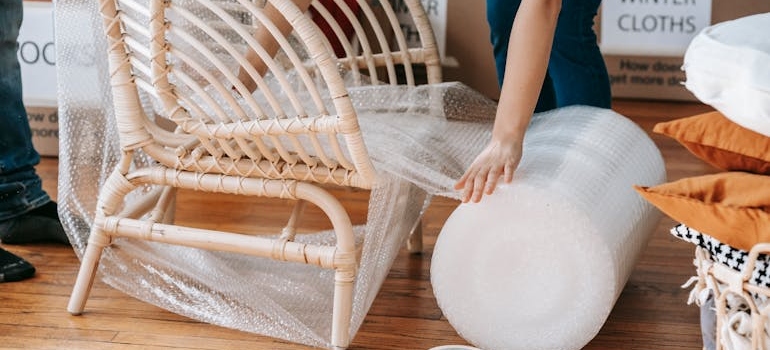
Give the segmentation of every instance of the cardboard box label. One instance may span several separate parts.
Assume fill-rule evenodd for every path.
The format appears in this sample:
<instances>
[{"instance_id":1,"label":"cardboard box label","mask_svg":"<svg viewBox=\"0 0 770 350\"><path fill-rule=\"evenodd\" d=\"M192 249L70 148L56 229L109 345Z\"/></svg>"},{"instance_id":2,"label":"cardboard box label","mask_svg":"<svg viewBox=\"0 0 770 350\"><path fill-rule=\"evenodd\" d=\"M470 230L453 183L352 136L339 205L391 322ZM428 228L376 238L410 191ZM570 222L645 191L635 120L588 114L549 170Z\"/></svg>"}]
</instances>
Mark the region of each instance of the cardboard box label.
<instances>
[{"instance_id":1,"label":"cardboard box label","mask_svg":"<svg viewBox=\"0 0 770 350\"><path fill-rule=\"evenodd\" d=\"M58 156L59 142L58 111L56 107L26 107L27 113L31 131L33 144L37 152L42 156Z\"/></svg>"},{"instance_id":2,"label":"cardboard box label","mask_svg":"<svg viewBox=\"0 0 770 350\"><path fill-rule=\"evenodd\" d=\"M602 2L601 19L602 36L601 43L601 49L604 54L618 55L665 56L681 56L694 36L711 24L712 0L608 0Z\"/></svg>"},{"instance_id":3,"label":"cardboard box label","mask_svg":"<svg viewBox=\"0 0 770 350\"><path fill-rule=\"evenodd\" d=\"M685 74L681 69L682 59L678 57L614 56L606 56L605 60L608 69L613 97L627 97L680 100L694 100L694 96L682 85L685 79Z\"/></svg>"}]
</instances>

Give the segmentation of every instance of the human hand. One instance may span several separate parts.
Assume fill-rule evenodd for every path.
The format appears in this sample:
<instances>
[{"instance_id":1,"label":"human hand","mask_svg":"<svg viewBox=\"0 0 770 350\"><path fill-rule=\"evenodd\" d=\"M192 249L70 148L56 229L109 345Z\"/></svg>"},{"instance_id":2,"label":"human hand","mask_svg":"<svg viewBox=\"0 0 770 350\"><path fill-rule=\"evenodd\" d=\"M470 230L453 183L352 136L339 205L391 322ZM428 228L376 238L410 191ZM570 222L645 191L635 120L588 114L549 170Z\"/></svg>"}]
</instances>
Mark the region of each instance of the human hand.
<instances>
[{"instance_id":1,"label":"human hand","mask_svg":"<svg viewBox=\"0 0 770 350\"><path fill-rule=\"evenodd\" d=\"M513 174L521 159L522 153L522 139L509 139L497 140L493 139L478 156L454 186L456 190L463 190L462 197L462 202L479 202L484 194L488 195L492 194L501 176L502 176L505 183L510 183L513 178Z\"/></svg>"}]
</instances>

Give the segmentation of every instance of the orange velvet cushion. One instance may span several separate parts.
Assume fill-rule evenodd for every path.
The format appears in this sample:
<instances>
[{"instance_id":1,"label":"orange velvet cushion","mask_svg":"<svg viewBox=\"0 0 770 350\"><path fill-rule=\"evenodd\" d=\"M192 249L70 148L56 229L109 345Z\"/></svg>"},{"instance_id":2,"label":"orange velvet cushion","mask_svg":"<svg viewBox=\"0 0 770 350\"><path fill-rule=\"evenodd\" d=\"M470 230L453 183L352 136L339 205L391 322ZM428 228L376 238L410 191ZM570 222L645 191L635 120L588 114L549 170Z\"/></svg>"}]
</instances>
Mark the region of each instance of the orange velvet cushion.
<instances>
[{"instance_id":1,"label":"orange velvet cushion","mask_svg":"<svg viewBox=\"0 0 770 350\"><path fill-rule=\"evenodd\" d=\"M770 174L770 137L746 129L731 121L717 111L657 124L654 128L654 132L674 138L700 159L720 169L732 171L745 171L758 174Z\"/></svg>"},{"instance_id":2,"label":"orange velvet cushion","mask_svg":"<svg viewBox=\"0 0 770 350\"><path fill-rule=\"evenodd\" d=\"M673 219L678 221L701 232L707 232L716 239L731 246L748 251L757 243L770 241L770 176L760 175L741 172L725 172L716 174L687 178L651 187L634 187L643 197Z\"/></svg>"}]
</instances>

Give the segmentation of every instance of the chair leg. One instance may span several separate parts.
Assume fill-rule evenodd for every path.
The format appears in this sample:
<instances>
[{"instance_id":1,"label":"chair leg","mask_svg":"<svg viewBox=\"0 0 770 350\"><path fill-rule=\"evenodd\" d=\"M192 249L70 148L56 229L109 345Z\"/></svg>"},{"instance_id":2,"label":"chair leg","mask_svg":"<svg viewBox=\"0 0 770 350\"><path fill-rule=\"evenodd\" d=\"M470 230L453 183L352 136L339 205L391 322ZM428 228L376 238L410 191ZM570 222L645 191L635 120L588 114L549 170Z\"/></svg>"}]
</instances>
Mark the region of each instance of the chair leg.
<instances>
[{"instance_id":1,"label":"chair leg","mask_svg":"<svg viewBox=\"0 0 770 350\"><path fill-rule=\"evenodd\" d=\"M165 224L174 224L176 209L177 189L169 186L166 190L165 188L159 204L159 209L163 211L159 221Z\"/></svg>"},{"instance_id":2,"label":"chair leg","mask_svg":"<svg viewBox=\"0 0 770 350\"><path fill-rule=\"evenodd\" d=\"M91 234L86 250L82 260L80 268L70 299L67 309L72 315L80 315L83 311L92 286L93 284L102 252L105 246L109 244L110 238L101 231L101 229L95 226Z\"/></svg>"},{"instance_id":3,"label":"chair leg","mask_svg":"<svg viewBox=\"0 0 770 350\"><path fill-rule=\"evenodd\" d=\"M289 241L294 241L296 234L296 230L297 224L303 211L307 204L307 201L300 199L295 204L293 208L292 213L286 225L283 229L280 238Z\"/></svg>"},{"instance_id":4,"label":"chair leg","mask_svg":"<svg viewBox=\"0 0 770 350\"><path fill-rule=\"evenodd\" d=\"M423 251L423 243L422 224L422 220L420 220L415 227L408 237L407 246L409 253L414 254L421 254Z\"/></svg>"},{"instance_id":5,"label":"chair leg","mask_svg":"<svg viewBox=\"0 0 770 350\"><path fill-rule=\"evenodd\" d=\"M165 224L172 224L175 222L176 206L176 197L174 194L174 197L169 204L166 211L164 216L161 222Z\"/></svg>"},{"instance_id":6,"label":"chair leg","mask_svg":"<svg viewBox=\"0 0 770 350\"><path fill-rule=\"evenodd\" d=\"M103 249L112 243L112 236L104 230L104 222L105 218L115 213L124 197L136 187L123 176L131 162L130 154L124 154L120 162L121 166L112 173L104 184L97 205L97 210L89 237L87 245L73 289L67 309L72 315L81 315L93 284ZM118 171L122 168L123 172Z\"/></svg>"},{"instance_id":7,"label":"chair leg","mask_svg":"<svg viewBox=\"0 0 770 350\"><path fill-rule=\"evenodd\" d=\"M353 283L355 276L355 268L338 268L335 273L335 288L333 306L332 338L331 339L332 349L339 350L347 349L350 343L349 331L352 313L353 293Z\"/></svg>"}]
</instances>

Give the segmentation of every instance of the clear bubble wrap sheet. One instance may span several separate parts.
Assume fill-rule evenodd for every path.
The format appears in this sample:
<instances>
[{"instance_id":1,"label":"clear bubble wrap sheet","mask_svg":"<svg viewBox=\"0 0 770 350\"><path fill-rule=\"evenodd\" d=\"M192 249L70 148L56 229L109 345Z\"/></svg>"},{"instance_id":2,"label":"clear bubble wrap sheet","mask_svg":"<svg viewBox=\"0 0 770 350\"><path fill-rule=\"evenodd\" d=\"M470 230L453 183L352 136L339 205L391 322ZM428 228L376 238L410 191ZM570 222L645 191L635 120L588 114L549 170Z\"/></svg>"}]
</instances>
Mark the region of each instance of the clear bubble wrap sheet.
<instances>
[{"instance_id":1,"label":"clear bubble wrap sheet","mask_svg":"<svg viewBox=\"0 0 770 350\"><path fill-rule=\"evenodd\" d=\"M362 254L354 292L354 302L350 333L354 335L360 326L402 244L419 219L431 196L438 195L459 198L452 186L489 140L496 105L491 101L458 82L421 87L381 86L351 87L349 92L357 111L367 147L379 174L378 181L371 192L366 224L356 227L357 240L362 244ZM170 311L205 322L319 347L328 347L331 323L333 271L310 266L119 238L104 250L98 274L104 282L132 296ZM114 122L101 19L95 1L63 0L55 3L60 128L59 213L76 253L82 257L94 215L99 190L119 159L118 133ZM569 150L573 141L589 154L597 152L607 157L589 165L596 172L609 171L604 167L621 167L633 162L636 155L656 158L640 160L657 162L657 153L624 148L615 150L616 143L589 142L594 137L613 132L618 123L603 124L605 120L624 120L622 125L633 124L612 111L586 107L571 107L536 116L525 144L523 165L545 162L558 169L558 164L587 161L578 153L540 155L535 149L549 149L540 135L554 129L566 134L565 128L574 128L573 137L558 141L559 150ZM577 206L590 206L613 196L606 185L617 180L611 177L597 181L578 178L571 182L570 196L575 196ZM613 239L607 241L613 254L607 256L614 275L623 275L629 269L627 252L634 251L642 242ZM640 172L651 172L659 180L661 167L610 169L609 173L621 177ZM602 228L608 230L629 230L623 216L603 218ZM316 235L300 235L306 240L333 240L332 232L321 232ZM147 115L154 115L157 106L151 97L143 96ZM127 202L137 201L149 192L149 188L129 195ZM530 166L522 168L522 176L527 176L538 167ZM599 208L608 208L618 203L607 200ZM147 164L152 160L140 158L135 162ZM639 134L627 134L631 138L647 137Z\"/></svg>"}]
</instances>

